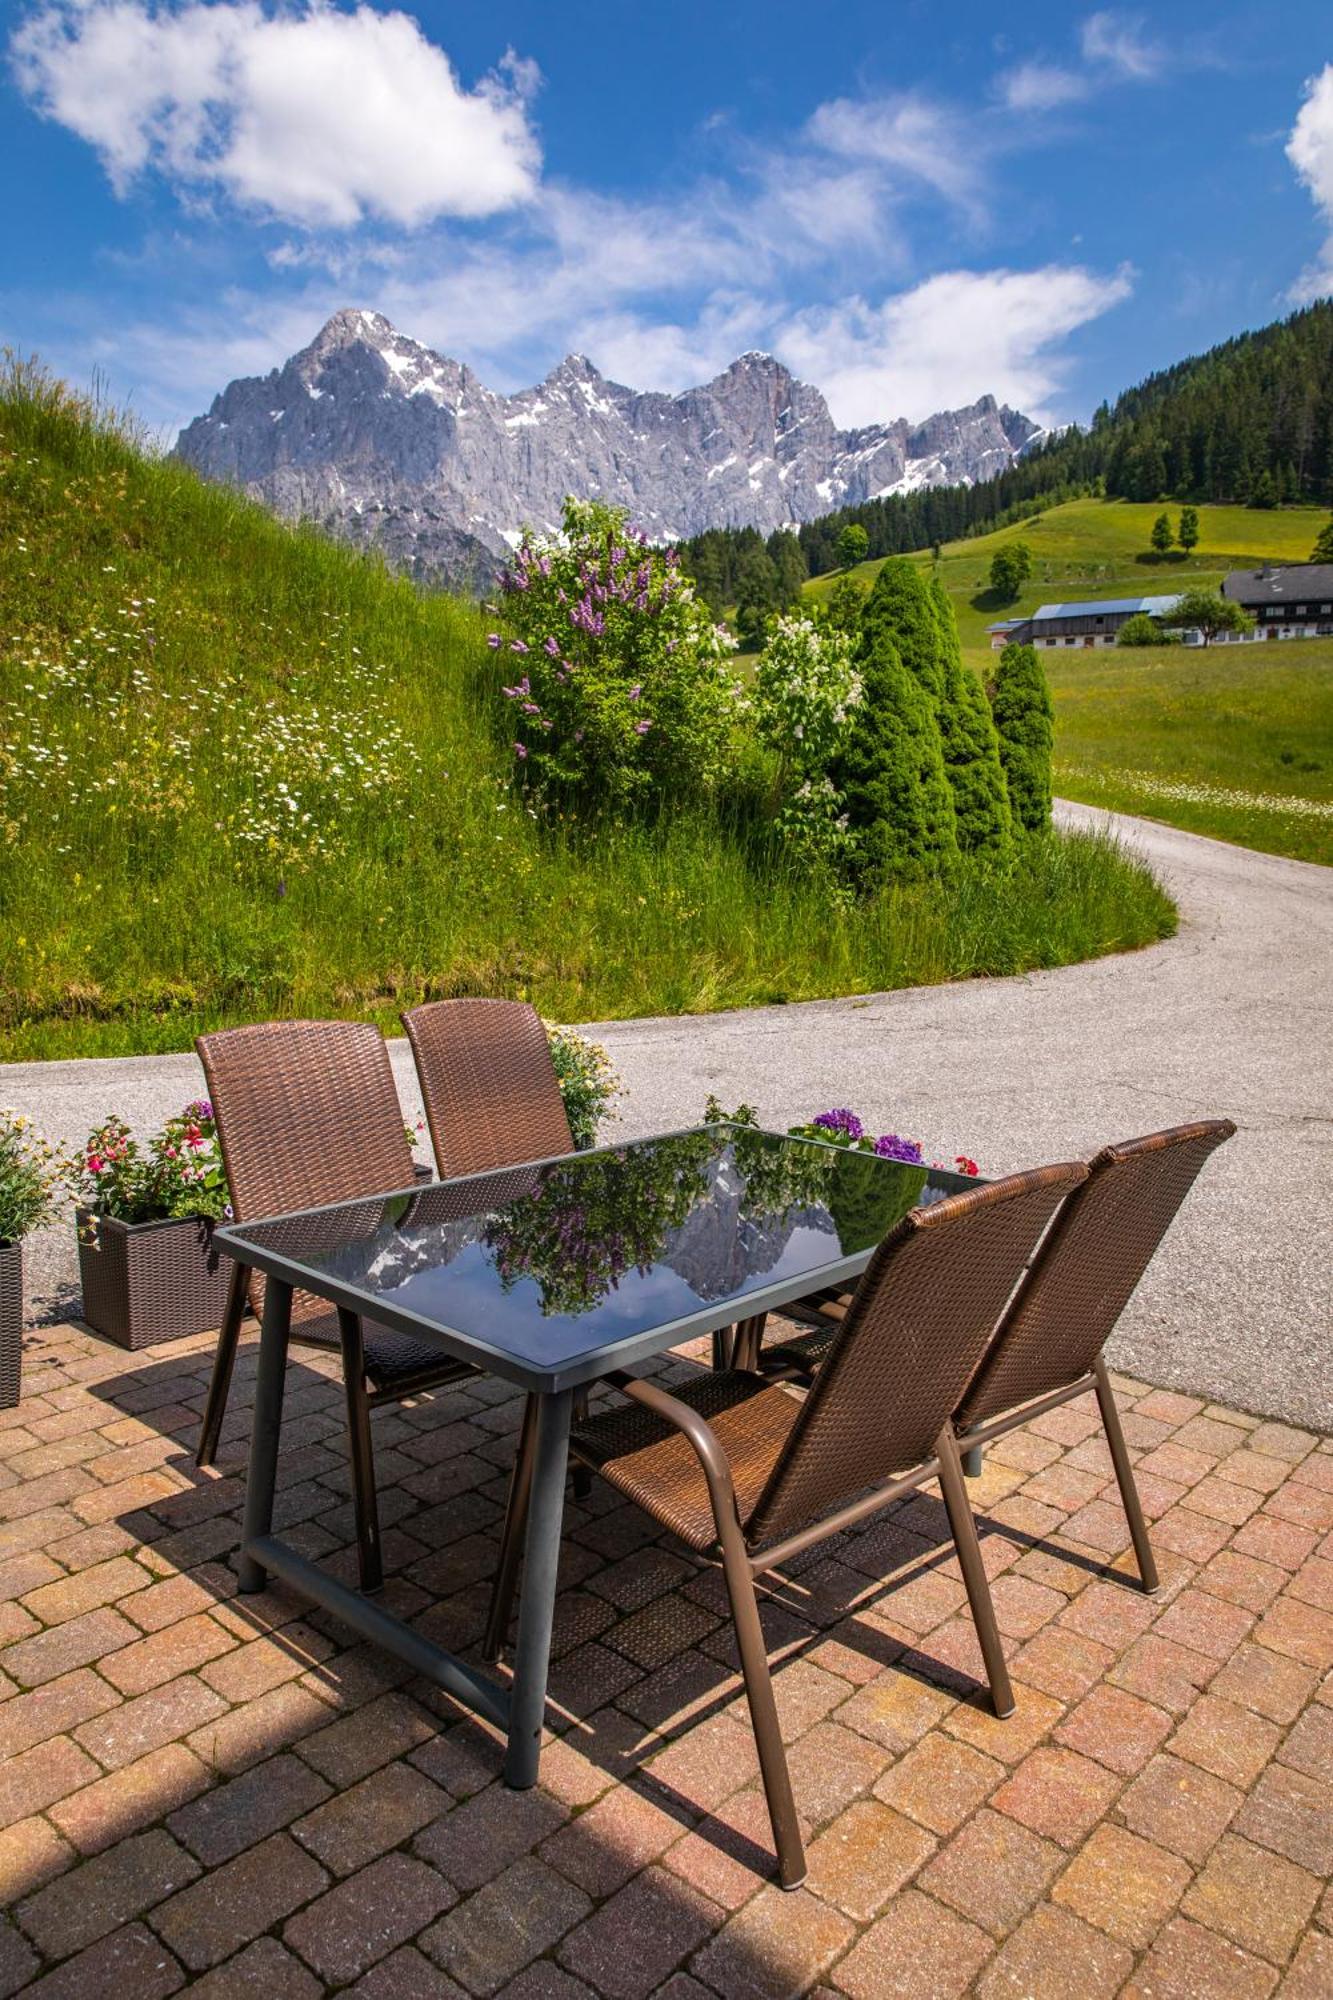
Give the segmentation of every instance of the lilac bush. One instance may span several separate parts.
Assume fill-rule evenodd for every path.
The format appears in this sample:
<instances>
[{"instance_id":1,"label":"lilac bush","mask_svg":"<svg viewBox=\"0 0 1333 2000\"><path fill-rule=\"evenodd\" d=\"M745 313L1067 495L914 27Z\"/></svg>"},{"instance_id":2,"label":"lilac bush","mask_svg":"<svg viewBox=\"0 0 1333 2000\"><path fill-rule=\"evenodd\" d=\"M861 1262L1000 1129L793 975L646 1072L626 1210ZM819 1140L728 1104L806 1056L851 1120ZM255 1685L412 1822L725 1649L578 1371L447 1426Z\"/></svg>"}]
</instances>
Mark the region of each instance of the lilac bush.
<instances>
[{"instance_id":1,"label":"lilac bush","mask_svg":"<svg viewBox=\"0 0 1333 2000\"><path fill-rule=\"evenodd\" d=\"M736 745L737 691L726 664L734 643L698 600L674 549L653 548L619 508L568 499L559 537L526 535L502 581L503 620L487 641L507 669L502 694L511 707L515 772L531 791L591 798L614 809L658 797L712 792L731 768Z\"/></svg>"}]
</instances>

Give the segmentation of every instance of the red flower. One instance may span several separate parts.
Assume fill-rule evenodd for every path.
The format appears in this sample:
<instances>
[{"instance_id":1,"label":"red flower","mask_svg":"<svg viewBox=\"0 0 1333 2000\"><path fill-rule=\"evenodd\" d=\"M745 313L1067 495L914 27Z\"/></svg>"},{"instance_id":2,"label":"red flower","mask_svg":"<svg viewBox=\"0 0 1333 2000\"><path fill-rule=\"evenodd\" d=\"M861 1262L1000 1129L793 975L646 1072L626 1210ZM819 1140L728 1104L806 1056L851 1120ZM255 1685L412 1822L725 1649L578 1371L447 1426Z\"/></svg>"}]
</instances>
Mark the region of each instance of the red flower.
<instances>
[{"instance_id":1,"label":"red flower","mask_svg":"<svg viewBox=\"0 0 1333 2000\"><path fill-rule=\"evenodd\" d=\"M978 1164L966 1156L955 1156L955 1165L960 1173L971 1176L977 1176L979 1172Z\"/></svg>"}]
</instances>

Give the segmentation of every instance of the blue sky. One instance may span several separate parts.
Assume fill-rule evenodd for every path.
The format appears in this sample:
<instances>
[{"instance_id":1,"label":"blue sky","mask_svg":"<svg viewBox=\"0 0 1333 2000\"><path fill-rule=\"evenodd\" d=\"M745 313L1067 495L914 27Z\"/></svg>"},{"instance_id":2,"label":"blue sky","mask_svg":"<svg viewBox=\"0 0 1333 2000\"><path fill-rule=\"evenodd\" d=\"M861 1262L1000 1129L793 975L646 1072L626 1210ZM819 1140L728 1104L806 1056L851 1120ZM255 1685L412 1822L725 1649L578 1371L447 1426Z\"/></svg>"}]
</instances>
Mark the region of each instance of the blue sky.
<instances>
[{"instance_id":1,"label":"blue sky","mask_svg":"<svg viewBox=\"0 0 1333 2000\"><path fill-rule=\"evenodd\" d=\"M369 305L503 389L537 380L570 348L634 386L676 389L706 378L747 347L769 348L825 391L841 424L926 414L990 391L1047 421L1077 418L1145 373L1333 290L1333 20L1326 0L1135 10L846 0L833 10L772 0L613 9L602 4L313 4L303 0L33 0L0 8L8 50L0 88L0 176L11 196L0 213L0 340L83 382L96 370L113 396L165 431L202 410L228 378L278 365L340 305Z\"/></svg>"}]
</instances>

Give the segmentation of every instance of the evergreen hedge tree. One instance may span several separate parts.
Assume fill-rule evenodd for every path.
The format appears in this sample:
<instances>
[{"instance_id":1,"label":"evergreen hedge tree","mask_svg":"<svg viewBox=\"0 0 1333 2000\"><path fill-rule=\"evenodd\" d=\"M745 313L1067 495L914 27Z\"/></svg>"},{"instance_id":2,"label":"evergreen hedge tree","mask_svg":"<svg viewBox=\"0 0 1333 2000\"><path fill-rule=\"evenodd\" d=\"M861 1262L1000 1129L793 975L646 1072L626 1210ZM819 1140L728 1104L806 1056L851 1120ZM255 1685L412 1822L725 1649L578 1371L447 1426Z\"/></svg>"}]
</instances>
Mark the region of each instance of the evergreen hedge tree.
<instances>
[{"instance_id":1,"label":"evergreen hedge tree","mask_svg":"<svg viewBox=\"0 0 1333 2000\"><path fill-rule=\"evenodd\" d=\"M856 659L863 690L843 748L828 773L843 797L858 870L868 887L899 876L933 873L959 857L954 810L934 707L923 687L902 660L895 637L896 592L892 577L885 584L882 574L866 601Z\"/></svg>"},{"instance_id":2,"label":"evergreen hedge tree","mask_svg":"<svg viewBox=\"0 0 1333 2000\"><path fill-rule=\"evenodd\" d=\"M1012 854L1012 818L998 735L987 698L978 677L963 663L954 610L942 582L933 578L929 591L938 631L943 683L939 712L942 747L955 810L956 834L960 849L1002 859Z\"/></svg>"},{"instance_id":3,"label":"evergreen hedge tree","mask_svg":"<svg viewBox=\"0 0 1333 2000\"><path fill-rule=\"evenodd\" d=\"M871 602L876 604L879 616L890 626L900 657L937 711L944 691L944 666L941 648L941 629L929 585L919 566L901 555L886 559L877 578Z\"/></svg>"},{"instance_id":4,"label":"evergreen hedge tree","mask_svg":"<svg viewBox=\"0 0 1333 2000\"><path fill-rule=\"evenodd\" d=\"M1053 704L1045 674L1033 646L1011 642L1003 649L990 699L1015 827L1031 832L1041 830L1050 825L1052 792Z\"/></svg>"}]
</instances>

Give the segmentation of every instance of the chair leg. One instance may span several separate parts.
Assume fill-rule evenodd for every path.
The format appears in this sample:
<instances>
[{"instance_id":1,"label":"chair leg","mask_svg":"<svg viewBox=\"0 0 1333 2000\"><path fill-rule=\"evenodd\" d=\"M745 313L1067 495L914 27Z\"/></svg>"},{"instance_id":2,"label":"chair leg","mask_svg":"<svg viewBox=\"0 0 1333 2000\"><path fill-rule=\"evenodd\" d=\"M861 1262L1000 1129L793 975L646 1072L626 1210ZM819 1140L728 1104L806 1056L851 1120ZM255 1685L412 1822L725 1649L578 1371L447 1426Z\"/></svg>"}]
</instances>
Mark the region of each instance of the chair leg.
<instances>
[{"instance_id":1,"label":"chair leg","mask_svg":"<svg viewBox=\"0 0 1333 2000\"><path fill-rule=\"evenodd\" d=\"M748 1318L736 1327L730 1363L731 1368L753 1372L758 1369L767 1315L759 1314Z\"/></svg>"},{"instance_id":2,"label":"chair leg","mask_svg":"<svg viewBox=\"0 0 1333 2000\"><path fill-rule=\"evenodd\" d=\"M233 1262L196 1455L196 1465L202 1468L214 1464L229 1393L245 1307L249 1268L237 1262Z\"/></svg>"},{"instance_id":3,"label":"chair leg","mask_svg":"<svg viewBox=\"0 0 1333 2000\"><path fill-rule=\"evenodd\" d=\"M366 1385L363 1332L360 1317L342 1307L338 1310L346 1400L350 1462L359 1563L360 1588L363 1594L375 1594L383 1587L383 1576L369 1408Z\"/></svg>"},{"instance_id":4,"label":"chair leg","mask_svg":"<svg viewBox=\"0 0 1333 2000\"><path fill-rule=\"evenodd\" d=\"M1129 1525L1143 1589L1148 1594L1155 1594L1160 1588L1160 1581L1108 1373L1100 1354L1094 1364L1097 1399L1122 1501Z\"/></svg>"},{"instance_id":5,"label":"chair leg","mask_svg":"<svg viewBox=\"0 0 1333 2000\"><path fill-rule=\"evenodd\" d=\"M719 1536L723 1568L737 1640L746 1692L777 1855L780 1884L785 1889L797 1889L806 1878L807 1865L781 1732L751 1568L737 1524L731 1523Z\"/></svg>"},{"instance_id":6,"label":"chair leg","mask_svg":"<svg viewBox=\"0 0 1333 2000\"><path fill-rule=\"evenodd\" d=\"M526 1397L520 1436L512 1469L498 1560L482 1647L482 1658L490 1664L499 1660L506 1643L522 1552L536 1443L537 1396L530 1394Z\"/></svg>"},{"instance_id":7,"label":"chair leg","mask_svg":"<svg viewBox=\"0 0 1333 2000\"><path fill-rule=\"evenodd\" d=\"M994 1712L1001 1718L1013 1713L1015 1703L976 1530L953 1431L946 1427L935 1444L940 1468L940 1483L990 1686Z\"/></svg>"}]
</instances>

